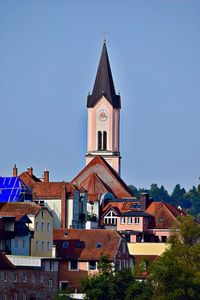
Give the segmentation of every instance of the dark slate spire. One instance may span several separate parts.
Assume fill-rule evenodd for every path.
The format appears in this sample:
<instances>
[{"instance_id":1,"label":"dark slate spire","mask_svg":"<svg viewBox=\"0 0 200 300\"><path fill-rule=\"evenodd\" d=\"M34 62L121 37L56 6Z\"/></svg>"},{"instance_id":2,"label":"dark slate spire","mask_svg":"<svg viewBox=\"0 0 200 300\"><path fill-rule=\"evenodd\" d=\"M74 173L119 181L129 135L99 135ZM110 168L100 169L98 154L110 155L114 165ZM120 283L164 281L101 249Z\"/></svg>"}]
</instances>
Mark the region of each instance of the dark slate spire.
<instances>
[{"instance_id":1,"label":"dark slate spire","mask_svg":"<svg viewBox=\"0 0 200 300\"><path fill-rule=\"evenodd\" d=\"M104 42L100 60L94 85L92 94L88 96L87 103L87 107L94 107L98 100L104 95L106 98L114 108L121 108L120 96L115 94L115 89L111 71L105 40L104 41Z\"/></svg>"}]
</instances>

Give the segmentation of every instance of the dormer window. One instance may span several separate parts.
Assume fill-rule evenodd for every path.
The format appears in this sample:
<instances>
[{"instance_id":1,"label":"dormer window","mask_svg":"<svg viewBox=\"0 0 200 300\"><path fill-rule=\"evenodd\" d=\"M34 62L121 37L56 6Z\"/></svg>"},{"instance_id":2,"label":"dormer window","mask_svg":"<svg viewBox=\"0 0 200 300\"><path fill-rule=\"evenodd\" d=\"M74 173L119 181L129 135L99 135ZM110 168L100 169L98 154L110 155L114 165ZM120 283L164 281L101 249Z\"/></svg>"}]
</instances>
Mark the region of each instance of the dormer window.
<instances>
[{"instance_id":1,"label":"dormer window","mask_svg":"<svg viewBox=\"0 0 200 300\"><path fill-rule=\"evenodd\" d=\"M64 249L68 248L69 242L68 241L64 241L63 244L63 248L66 248Z\"/></svg>"},{"instance_id":2,"label":"dormer window","mask_svg":"<svg viewBox=\"0 0 200 300\"><path fill-rule=\"evenodd\" d=\"M77 241L76 244L76 248L82 248L82 241Z\"/></svg>"},{"instance_id":3,"label":"dormer window","mask_svg":"<svg viewBox=\"0 0 200 300\"><path fill-rule=\"evenodd\" d=\"M96 246L97 249L102 247L102 243L97 243Z\"/></svg>"}]
</instances>

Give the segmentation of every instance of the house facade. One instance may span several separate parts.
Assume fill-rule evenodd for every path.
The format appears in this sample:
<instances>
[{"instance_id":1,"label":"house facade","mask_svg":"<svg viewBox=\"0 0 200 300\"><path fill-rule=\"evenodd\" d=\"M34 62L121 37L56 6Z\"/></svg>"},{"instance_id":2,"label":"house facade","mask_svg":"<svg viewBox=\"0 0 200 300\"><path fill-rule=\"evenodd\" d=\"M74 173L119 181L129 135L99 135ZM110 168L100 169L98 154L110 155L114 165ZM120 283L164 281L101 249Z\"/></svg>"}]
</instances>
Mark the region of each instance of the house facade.
<instances>
[{"instance_id":1,"label":"house facade","mask_svg":"<svg viewBox=\"0 0 200 300\"><path fill-rule=\"evenodd\" d=\"M128 268L133 266L132 258L129 254L126 240L121 237L115 230L103 230L99 229L87 230L74 230L54 229L54 243L56 247L56 256L61 258L60 264L59 283L61 289L68 287L73 293L80 292L80 283L82 279L98 272L97 266L101 256L107 255L112 264L120 269Z\"/></svg>"},{"instance_id":2,"label":"house facade","mask_svg":"<svg viewBox=\"0 0 200 300\"><path fill-rule=\"evenodd\" d=\"M9 255L7 256L0 252L0 299L5 300L13 299L16 300L41 300L46 299L51 300L55 299L55 297L58 291L58 270L59 265L57 259L43 259L39 258L15 256Z\"/></svg>"},{"instance_id":3,"label":"house facade","mask_svg":"<svg viewBox=\"0 0 200 300\"><path fill-rule=\"evenodd\" d=\"M15 233L16 236L13 242L13 250L15 244L15 252L20 254L22 250L19 244L23 243L28 247L30 244L30 255L34 256L45 257L52 257L53 235L53 217L49 211L46 207L42 207L34 203L26 203L16 202L14 203L3 203L0 207L0 215L9 215L15 218L26 216L28 217L27 222L28 229L26 237L26 240L20 238L20 234L25 232L25 228L19 228ZM31 242L29 243L27 239Z\"/></svg>"},{"instance_id":4,"label":"house facade","mask_svg":"<svg viewBox=\"0 0 200 300\"><path fill-rule=\"evenodd\" d=\"M84 189L80 187L75 183L73 184L69 182L53 182L49 181L49 171L44 171L42 178L37 178L33 173L33 169L28 167L27 171L20 174L20 178L31 188L33 196L33 201L39 205L47 207L52 214L53 218L53 228L70 228L72 227L77 229L80 228L85 228L86 219L87 215L87 195Z\"/></svg>"}]
</instances>

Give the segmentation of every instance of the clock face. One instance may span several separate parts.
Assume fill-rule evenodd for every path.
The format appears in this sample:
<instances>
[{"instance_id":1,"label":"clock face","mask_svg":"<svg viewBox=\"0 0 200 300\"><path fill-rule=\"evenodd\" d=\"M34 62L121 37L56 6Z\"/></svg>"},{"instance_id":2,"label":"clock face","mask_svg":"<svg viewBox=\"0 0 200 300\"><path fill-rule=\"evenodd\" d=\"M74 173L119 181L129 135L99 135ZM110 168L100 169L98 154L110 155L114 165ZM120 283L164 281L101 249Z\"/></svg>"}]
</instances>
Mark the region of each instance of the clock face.
<instances>
[{"instance_id":1,"label":"clock face","mask_svg":"<svg viewBox=\"0 0 200 300\"><path fill-rule=\"evenodd\" d=\"M102 121L106 121L108 118L108 112L104 109L100 109L97 114L99 120Z\"/></svg>"}]
</instances>

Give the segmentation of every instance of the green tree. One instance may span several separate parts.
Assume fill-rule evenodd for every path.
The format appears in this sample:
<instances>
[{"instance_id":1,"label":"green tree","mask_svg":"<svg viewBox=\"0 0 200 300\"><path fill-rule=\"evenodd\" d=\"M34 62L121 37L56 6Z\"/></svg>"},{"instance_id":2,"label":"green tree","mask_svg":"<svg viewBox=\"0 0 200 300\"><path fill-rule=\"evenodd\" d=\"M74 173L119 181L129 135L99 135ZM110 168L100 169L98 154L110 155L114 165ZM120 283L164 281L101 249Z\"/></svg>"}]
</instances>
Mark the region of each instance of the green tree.
<instances>
[{"instance_id":1,"label":"green tree","mask_svg":"<svg viewBox=\"0 0 200 300\"><path fill-rule=\"evenodd\" d=\"M183 188L181 188L180 184L177 184L174 188L174 189L171 195L171 202L172 204L177 206L182 204L182 202L181 202L183 198L183 197L186 193L186 190Z\"/></svg>"},{"instance_id":2,"label":"green tree","mask_svg":"<svg viewBox=\"0 0 200 300\"><path fill-rule=\"evenodd\" d=\"M108 257L103 256L100 261L98 265L99 273L95 275L91 276L87 278L82 281L82 288L85 295L85 300L134 300L134 299L138 300L142 300L151 299L152 291L150 281L139 281L135 279L133 274L130 269L125 269L121 271L119 269L114 270L112 264L109 262Z\"/></svg>"},{"instance_id":3,"label":"green tree","mask_svg":"<svg viewBox=\"0 0 200 300\"><path fill-rule=\"evenodd\" d=\"M186 216L180 218L180 226L179 231L175 230L170 239L171 246L154 264L152 272L150 277L154 285L154 295L153 299L158 300L195 300L200 299L200 226L190 216Z\"/></svg>"}]
</instances>

